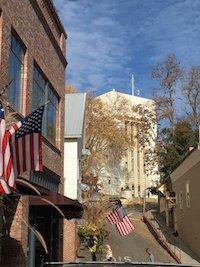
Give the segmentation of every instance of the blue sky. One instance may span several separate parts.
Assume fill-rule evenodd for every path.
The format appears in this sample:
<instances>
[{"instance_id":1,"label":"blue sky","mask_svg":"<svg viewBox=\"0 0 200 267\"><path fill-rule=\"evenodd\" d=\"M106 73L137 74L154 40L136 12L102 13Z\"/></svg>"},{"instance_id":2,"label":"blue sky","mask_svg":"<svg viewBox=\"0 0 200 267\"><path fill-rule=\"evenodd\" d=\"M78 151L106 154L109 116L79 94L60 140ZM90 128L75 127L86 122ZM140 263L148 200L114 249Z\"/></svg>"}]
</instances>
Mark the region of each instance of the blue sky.
<instances>
[{"instance_id":1,"label":"blue sky","mask_svg":"<svg viewBox=\"0 0 200 267\"><path fill-rule=\"evenodd\" d=\"M151 91L153 84L151 77L151 70L157 61L162 61L168 53L175 53L177 57L185 68L195 65L200 65L200 0L97 0L54 0L54 3L68 35L67 48L67 55L68 65L66 73L66 78L68 83L77 87L78 91L95 90L98 95L114 88L122 92L131 93L131 73L135 74L136 87L140 89L140 95L144 97L151 97Z\"/></svg>"}]
</instances>

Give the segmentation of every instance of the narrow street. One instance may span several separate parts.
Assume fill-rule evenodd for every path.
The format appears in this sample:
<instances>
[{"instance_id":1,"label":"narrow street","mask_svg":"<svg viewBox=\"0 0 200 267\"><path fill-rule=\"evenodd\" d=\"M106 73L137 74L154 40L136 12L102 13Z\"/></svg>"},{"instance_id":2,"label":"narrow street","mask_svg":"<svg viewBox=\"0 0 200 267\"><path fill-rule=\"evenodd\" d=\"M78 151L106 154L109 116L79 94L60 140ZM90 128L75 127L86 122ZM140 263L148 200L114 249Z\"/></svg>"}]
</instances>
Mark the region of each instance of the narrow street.
<instances>
[{"instance_id":1,"label":"narrow street","mask_svg":"<svg viewBox=\"0 0 200 267\"><path fill-rule=\"evenodd\" d=\"M136 229L129 235L124 237L120 236L114 226L108 224L109 237L108 238L107 243L111 245L114 258L115 256L116 261L120 261L120 256L122 261L124 261L124 257L130 257L132 262L148 262L148 256L146 252L146 248L150 248L150 249L154 256L156 262L176 263L175 261L159 244L153 236L149 231L147 227L141 220L141 212L134 210L128 210L128 214L132 221Z\"/></svg>"}]
</instances>

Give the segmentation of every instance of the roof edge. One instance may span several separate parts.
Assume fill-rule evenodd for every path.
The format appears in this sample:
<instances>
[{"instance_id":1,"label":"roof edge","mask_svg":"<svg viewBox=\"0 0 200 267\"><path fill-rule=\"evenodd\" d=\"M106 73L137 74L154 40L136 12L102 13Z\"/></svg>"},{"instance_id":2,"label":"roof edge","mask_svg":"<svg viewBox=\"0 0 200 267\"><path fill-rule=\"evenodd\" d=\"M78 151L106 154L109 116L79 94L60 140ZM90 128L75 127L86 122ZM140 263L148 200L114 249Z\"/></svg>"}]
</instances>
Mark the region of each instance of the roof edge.
<instances>
[{"instance_id":1,"label":"roof edge","mask_svg":"<svg viewBox=\"0 0 200 267\"><path fill-rule=\"evenodd\" d=\"M147 101L155 103L156 102L152 99L140 96L133 95L123 92L115 90L117 89L113 89L111 90L110 90L104 93L97 96L95 97L100 97L113 92L116 93L124 95L131 97L131 96L137 98L137 99L141 99Z\"/></svg>"},{"instance_id":2,"label":"roof edge","mask_svg":"<svg viewBox=\"0 0 200 267\"><path fill-rule=\"evenodd\" d=\"M66 38L68 37L64 27L59 16L55 6L52 0L48 1L46 1L46 2L50 9L55 19L56 23L58 27L65 36Z\"/></svg>"}]
</instances>

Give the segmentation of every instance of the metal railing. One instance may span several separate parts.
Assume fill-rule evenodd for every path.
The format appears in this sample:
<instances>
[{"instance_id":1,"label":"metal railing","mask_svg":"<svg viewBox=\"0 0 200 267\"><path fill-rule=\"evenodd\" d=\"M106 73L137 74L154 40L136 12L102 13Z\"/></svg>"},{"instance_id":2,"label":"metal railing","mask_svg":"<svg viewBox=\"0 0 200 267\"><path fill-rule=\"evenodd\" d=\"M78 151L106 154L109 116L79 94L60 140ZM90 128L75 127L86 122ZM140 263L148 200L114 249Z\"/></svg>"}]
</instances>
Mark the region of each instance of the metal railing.
<instances>
[{"instance_id":1,"label":"metal railing","mask_svg":"<svg viewBox=\"0 0 200 267\"><path fill-rule=\"evenodd\" d=\"M165 231L166 226L163 225L159 222L158 222L154 216L151 211L147 211L144 215L150 222L154 228L154 229L157 233L157 234L160 238L169 248L177 257L181 262L181 244L179 239L175 237L166 230ZM161 228L162 226L162 230Z\"/></svg>"},{"instance_id":2,"label":"metal railing","mask_svg":"<svg viewBox=\"0 0 200 267\"><path fill-rule=\"evenodd\" d=\"M159 267L163 266L168 267L173 266L188 267L188 265L183 264L165 263L156 263L138 262L111 262L105 261L107 262L82 262L74 263L76 262L71 263L67 262L49 262L43 263L42 267L91 267L110 267L114 266L121 267L132 267L136 266L143 267ZM190 265L190 267L195 267L200 266L200 265Z\"/></svg>"}]
</instances>

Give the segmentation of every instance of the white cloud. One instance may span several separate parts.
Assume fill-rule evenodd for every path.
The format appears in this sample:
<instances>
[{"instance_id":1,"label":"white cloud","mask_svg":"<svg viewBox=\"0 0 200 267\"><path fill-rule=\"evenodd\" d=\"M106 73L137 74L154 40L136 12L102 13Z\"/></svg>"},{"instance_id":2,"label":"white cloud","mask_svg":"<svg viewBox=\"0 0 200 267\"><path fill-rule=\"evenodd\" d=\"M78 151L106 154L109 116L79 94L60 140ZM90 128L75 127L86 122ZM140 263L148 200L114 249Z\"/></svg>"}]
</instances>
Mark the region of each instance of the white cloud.
<instances>
[{"instance_id":1,"label":"white cloud","mask_svg":"<svg viewBox=\"0 0 200 267\"><path fill-rule=\"evenodd\" d=\"M68 61L67 78L70 83L74 84L81 90L88 87L110 88L121 88L126 90L131 76L131 72L135 72L139 78L138 81L145 86L144 91L146 93L151 85L149 73L156 61L163 59L170 52L175 52L180 60L185 64L199 64L200 58L200 0L168 0L164 1L154 0L143 1L133 0L104 0L100 1L86 0L66 1L68 0L54 0L62 20L66 28L68 35Z\"/></svg>"}]
</instances>

